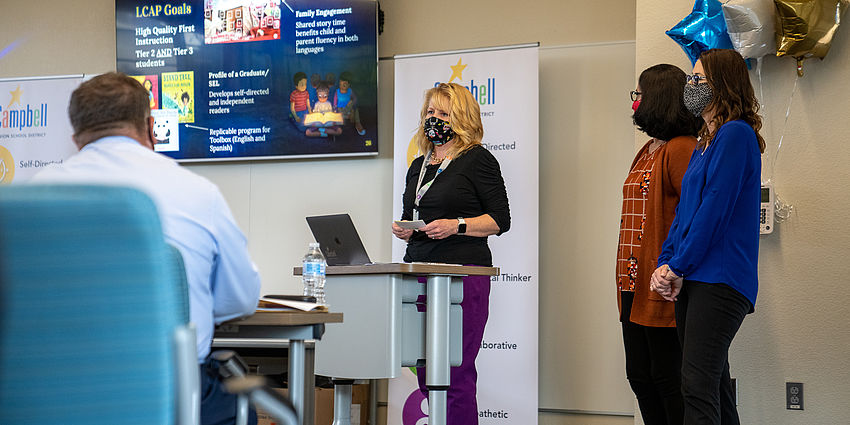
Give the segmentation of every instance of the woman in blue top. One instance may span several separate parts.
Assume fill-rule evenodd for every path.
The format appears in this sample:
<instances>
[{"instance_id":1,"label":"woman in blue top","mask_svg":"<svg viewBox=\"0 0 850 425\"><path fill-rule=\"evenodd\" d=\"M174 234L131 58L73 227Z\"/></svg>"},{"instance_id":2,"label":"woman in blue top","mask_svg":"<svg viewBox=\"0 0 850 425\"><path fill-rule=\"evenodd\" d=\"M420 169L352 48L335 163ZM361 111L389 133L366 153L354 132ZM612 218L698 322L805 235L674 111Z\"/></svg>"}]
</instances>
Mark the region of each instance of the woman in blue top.
<instances>
[{"instance_id":1,"label":"woman in blue top","mask_svg":"<svg viewBox=\"0 0 850 425\"><path fill-rule=\"evenodd\" d=\"M759 134L761 120L746 65L740 54L733 50L712 49L703 53L695 64L684 91L684 103L695 116L702 116L705 123L700 132L700 140L683 177L680 203L650 282L651 288L670 301L675 301L675 314L682 351L682 390L686 424L740 424L729 372L728 349L746 314L753 312L758 286L757 270L759 233L761 155L766 144Z\"/></svg>"}]
</instances>

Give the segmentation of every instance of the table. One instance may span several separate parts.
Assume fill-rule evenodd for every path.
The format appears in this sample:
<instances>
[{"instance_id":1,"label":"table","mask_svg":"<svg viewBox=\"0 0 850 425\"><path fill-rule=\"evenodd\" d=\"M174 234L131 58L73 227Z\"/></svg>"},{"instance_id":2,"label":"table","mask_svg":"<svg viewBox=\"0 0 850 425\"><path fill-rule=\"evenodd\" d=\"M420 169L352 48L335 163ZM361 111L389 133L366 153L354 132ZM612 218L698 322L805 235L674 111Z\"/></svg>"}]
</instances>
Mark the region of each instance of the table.
<instances>
[{"instance_id":1,"label":"table","mask_svg":"<svg viewBox=\"0 0 850 425\"><path fill-rule=\"evenodd\" d=\"M324 333L326 323L343 323L343 313L288 311L259 311L251 316L226 322L218 326L215 330L212 347L255 348L289 348L289 384L291 400L303 425L312 425L314 421L314 347L304 342L308 340L321 340Z\"/></svg>"},{"instance_id":2,"label":"table","mask_svg":"<svg viewBox=\"0 0 850 425\"><path fill-rule=\"evenodd\" d=\"M430 425L441 425L446 423L447 391L450 383L450 367L459 365L462 359L462 311L459 305L463 298L462 277L469 275L499 275L499 268L427 263L390 263L356 266L328 266L325 291L328 303L334 311L342 312L346 319L344 323L329 329L323 340L316 343L316 373L334 378L369 379L398 377L403 367L427 364L425 381L429 391ZM417 312L416 303L421 295L427 295L426 313ZM342 416L335 419L335 424L348 424L348 419L343 412ZM426 285L419 283L418 277L426 276ZM335 405L347 402L335 396ZM301 274L301 268L295 268L295 275ZM344 397L349 391L337 391Z\"/></svg>"}]
</instances>

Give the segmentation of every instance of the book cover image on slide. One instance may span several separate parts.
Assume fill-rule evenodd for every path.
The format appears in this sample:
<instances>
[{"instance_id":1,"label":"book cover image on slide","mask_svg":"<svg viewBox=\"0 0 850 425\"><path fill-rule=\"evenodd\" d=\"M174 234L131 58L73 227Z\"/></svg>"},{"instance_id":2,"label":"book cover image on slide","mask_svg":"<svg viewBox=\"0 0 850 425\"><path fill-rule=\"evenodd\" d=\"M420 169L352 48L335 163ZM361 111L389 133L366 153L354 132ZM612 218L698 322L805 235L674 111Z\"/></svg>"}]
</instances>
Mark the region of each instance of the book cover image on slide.
<instances>
[{"instance_id":1,"label":"book cover image on slide","mask_svg":"<svg viewBox=\"0 0 850 425\"><path fill-rule=\"evenodd\" d=\"M194 71L184 71L178 72L162 73L162 109L175 109L178 111L179 123L194 123L194 103L195 99L194 88Z\"/></svg>"},{"instance_id":2,"label":"book cover image on slide","mask_svg":"<svg viewBox=\"0 0 850 425\"><path fill-rule=\"evenodd\" d=\"M204 36L205 44L275 40L280 38L281 9L279 3L275 1L261 0L209 0L205 3L204 16Z\"/></svg>"},{"instance_id":3,"label":"book cover image on slide","mask_svg":"<svg viewBox=\"0 0 850 425\"><path fill-rule=\"evenodd\" d=\"M150 109L160 109L159 82L159 75L135 75L130 77L135 79L140 82L148 92L150 100Z\"/></svg>"},{"instance_id":4,"label":"book cover image on slide","mask_svg":"<svg viewBox=\"0 0 850 425\"><path fill-rule=\"evenodd\" d=\"M154 150L157 152L170 152L179 151L180 144L179 141L179 134L178 111L174 109L155 109L151 111L151 115L154 119L154 126L153 130L154 138Z\"/></svg>"}]
</instances>

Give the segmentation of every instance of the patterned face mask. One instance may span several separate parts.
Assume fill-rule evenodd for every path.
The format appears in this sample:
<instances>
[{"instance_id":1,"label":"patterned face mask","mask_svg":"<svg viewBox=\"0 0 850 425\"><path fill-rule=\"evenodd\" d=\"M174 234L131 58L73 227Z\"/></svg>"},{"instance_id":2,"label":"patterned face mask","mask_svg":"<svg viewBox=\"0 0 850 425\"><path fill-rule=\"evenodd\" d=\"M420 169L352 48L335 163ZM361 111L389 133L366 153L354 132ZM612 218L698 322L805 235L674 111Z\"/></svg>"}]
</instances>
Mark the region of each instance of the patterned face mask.
<instances>
[{"instance_id":1,"label":"patterned face mask","mask_svg":"<svg viewBox=\"0 0 850 425\"><path fill-rule=\"evenodd\" d=\"M694 116L699 117L713 98L713 93L709 85L710 84L686 84L684 88L683 98L684 104L686 107Z\"/></svg>"},{"instance_id":2,"label":"patterned face mask","mask_svg":"<svg viewBox=\"0 0 850 425\"><path fill-rule=\"evenodd\" d=\"M450 123L433 116L426 119L423 126L425 135L433 144L438 146L448 142L453 138L455 134L451 127Z\"/></svg>"}]
</instances>

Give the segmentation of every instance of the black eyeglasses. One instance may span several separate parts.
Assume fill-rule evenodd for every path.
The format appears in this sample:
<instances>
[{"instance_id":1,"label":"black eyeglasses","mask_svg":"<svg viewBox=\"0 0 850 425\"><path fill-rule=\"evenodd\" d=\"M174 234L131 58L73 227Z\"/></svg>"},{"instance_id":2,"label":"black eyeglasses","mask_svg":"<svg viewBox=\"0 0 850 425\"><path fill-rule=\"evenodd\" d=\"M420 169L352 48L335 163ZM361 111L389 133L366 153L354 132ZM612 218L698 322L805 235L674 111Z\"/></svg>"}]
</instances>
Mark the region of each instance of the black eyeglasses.
<instances>
[{"instance_id":1,"label":"black eyeglasses","mask_svg":"<svg viewBox=\"0 0 850 425\"><path fill-rule=\"evenodd\" d=\"M630 91L630 97L632 101L636 101L641 95L642 97L642 92L638 91Z\"/></svg>"},{"instance_id":2,"label":"black eyeglasses","mask_svg":"<svg viewBox=\"0 0 850 425\"><path fill-rule=\"evenodd\" d=\"M699 75L696 74L692 75L687 75L686 77L686 81L688 84L692 84L696 85L706 83L707 81L707 77L703 75Z\"/></svg>"}]
</instances>

